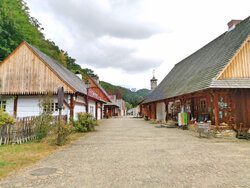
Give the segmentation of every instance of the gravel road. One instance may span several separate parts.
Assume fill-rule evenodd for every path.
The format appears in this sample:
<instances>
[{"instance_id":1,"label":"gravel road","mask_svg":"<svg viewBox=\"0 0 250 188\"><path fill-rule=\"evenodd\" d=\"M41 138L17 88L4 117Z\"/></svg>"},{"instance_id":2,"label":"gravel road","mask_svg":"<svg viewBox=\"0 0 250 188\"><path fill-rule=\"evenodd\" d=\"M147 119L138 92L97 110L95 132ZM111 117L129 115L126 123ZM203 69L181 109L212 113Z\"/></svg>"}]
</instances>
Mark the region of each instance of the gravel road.
<instances>
[{"instance_id":1,"label":"gravel road","mask_svg":"<svg viewBox=\"0 0 250 188\"><path fill-rule=\"evenodd\" d=\"M11 175L10 178L0 182L0 187L134 187L241 187L250 187L250 142L243 140L233 140L199 138L191 132L172 128L157 128L157 126L141 119L125 118L115 118L117 119L103 120L97 130L78 140L71 145L52 155L48 158L39 162L37 165L25 169ZM42 168L53 168L50 175L34 176L34 170Z\"/></svg>"}]
</instances>

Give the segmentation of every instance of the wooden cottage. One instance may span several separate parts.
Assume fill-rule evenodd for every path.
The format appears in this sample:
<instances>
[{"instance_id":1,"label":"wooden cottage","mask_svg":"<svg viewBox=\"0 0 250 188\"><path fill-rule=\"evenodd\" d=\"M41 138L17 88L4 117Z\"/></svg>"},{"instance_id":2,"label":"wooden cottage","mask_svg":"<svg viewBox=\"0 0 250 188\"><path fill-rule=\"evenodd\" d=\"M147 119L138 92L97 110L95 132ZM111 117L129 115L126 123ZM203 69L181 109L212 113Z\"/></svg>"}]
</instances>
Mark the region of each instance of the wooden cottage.
<instances>
[{"instance_id":1,"label":"wooden cottage","mask_svg":"<svg viewBox=\"0 0 250 188\"><path fill-rule=\"evenodd\" d=\"M99 83L99 79L97 76L96 78L88 77L87 80L89 81L90 85L89 93L88 94L90 98L99 99L94 102L96 102L96 106L95 111L96 117L98 117L98 119L102 119L104 115L103 110L104 112L104 106L103 104L109 102L107 103L111 102L111 100L109 96L105 90L102 87ZM101 103L97 101L102 101Z\"/></svg>"},{"instance_id":2,"label":"wooden cottage","mask_svg":"<svg viewBox=\"0 0 250 188\"><path fill-rule=\"evenodd\" d=\"M104 109L105 117L107 118L115 116L125 116L126 114L127 108L126 110L125 102L124 100L120 98L119 99L115 96L117 95L109 95L109 97L111 100L111 102L108 102L108 103L104 105Z\"/></svg>"},{"instance_id":3,"label":"wooden cottage","mask_svg":"<svg viewBox=\"0 0 250 188\"><path fill-rule=\"evenodd\" d=\"M125 101L121 98L117 98L116 101L116 103L119 107L118 112L118 116L126 116L127 109L125 103Z\"/></svg>"},{"instance_id":4,"label":"wooden cottage","mask_svg":"<svg viewBox=\"0 0 250 188\"><path fill-rule=\"evenodd\" d=\"M145 116L146 112L146 108L143 108L143 102L147 99L145 98L143 99L138 102L139 108L139 112L140 116Z\"/></svg>"},{"instance_id":5,"label":"wooden cottage","mask_svg":"<svg viewBox=\"0 0 250 188\"><path fill-rule=\"evenodd\" d=\"M58 87L64 87L64 94L65 98L64 103L64 109L61 114L76 118L79 112L86 112L88 107L88 112L92 113L98 120L102 118L101 114L102 110L99 110L105 102L98 94L89 97L87 102L87 93L86 86L82 80L70 71L31 45L24 41L20 46L15 49L5 60L0 63L0 78L1 82L0 93L1 96L0 101L0 107L10 114L16 117L38 116L40 114L39 103L39 99L43 96L52 93L53 102L51 106L54 115L58 115L57 90Z\"/></svg>"},{"instance_id":6,"label":"wooden cottage","mask_svg":"<svg viewBox=\"0 0 250 188\"><path fill-rule=\"evenodd\" d=\"M185 111L188 115L188 124L201 121L211 120L213 125L222 129L235 129L250 128L250 17L235 25L231 25L229 30L177 64L154 91L142 103L143 115L151 119L164 120L172 119L177 120L177 113Z\"/></svg>"}]
</instances>

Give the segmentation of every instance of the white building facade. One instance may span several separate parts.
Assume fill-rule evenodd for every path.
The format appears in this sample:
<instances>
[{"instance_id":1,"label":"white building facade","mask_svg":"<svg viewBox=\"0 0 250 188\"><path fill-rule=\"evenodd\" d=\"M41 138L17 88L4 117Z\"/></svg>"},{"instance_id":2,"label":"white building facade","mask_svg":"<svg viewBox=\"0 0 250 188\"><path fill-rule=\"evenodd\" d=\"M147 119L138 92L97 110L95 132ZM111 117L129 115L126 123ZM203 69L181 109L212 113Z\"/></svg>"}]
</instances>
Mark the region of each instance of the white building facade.
<instances>
[{"instance_id":1,"label":"white building facade","mask_svg":"<svg viewBox=\"0 0 250 188\"><path fill-rule=\"evenodd\" d=\"M53 112L53 116L59 115L57 93L58 87L64 87L64 101L62 115L67 115L68 119L71 117L77 120L77 116L80 112L84 113L87 112L86 108L88 105L88 112L92 114L97 119L102 119L101 112L102 112L101 108L105 102L99 98L97 93L94 97L90 97L87 102L87 89L82 79L77 76L67 69L28 43L24 42L0 64L0 108L16 118L28 117L33 116L37 116L41 114L42 110L39 106L39 104L44 97L49 95L47 93L52 93L51 100L52 98L51 109Z\"/></svg>"}]
</instances>

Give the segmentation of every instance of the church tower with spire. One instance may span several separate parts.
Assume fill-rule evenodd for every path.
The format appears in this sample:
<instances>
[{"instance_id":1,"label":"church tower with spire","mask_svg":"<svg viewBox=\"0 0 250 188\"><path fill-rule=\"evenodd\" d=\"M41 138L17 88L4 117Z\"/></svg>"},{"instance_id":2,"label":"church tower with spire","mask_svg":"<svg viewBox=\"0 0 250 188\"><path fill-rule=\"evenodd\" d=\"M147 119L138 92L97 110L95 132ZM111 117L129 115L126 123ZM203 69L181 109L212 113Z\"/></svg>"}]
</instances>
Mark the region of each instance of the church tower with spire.
<instances>
[{"instance_id":1,"label":"church tower with spire","mask_svg":"<svg viewBox=\"0 0 250 188\"><path fill-rule=\"evenodd\" d=\"M153 77L150 81L151 87L151 91L155 90L157 86L157 79L155 77L155 70L153 70Z\"/></svg>"}]
</instances>

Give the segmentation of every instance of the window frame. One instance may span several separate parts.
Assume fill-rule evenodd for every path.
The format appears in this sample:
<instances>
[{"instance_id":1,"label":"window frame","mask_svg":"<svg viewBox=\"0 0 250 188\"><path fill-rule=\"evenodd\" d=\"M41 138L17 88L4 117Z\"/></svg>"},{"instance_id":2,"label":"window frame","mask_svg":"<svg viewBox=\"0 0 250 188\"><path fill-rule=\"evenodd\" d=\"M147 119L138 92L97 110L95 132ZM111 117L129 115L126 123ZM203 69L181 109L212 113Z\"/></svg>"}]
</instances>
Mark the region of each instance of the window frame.
<instances>
[{"instance_id":1,"label":"window frame","mask_svg":"<svg viewBox=\"0 0 250 188\"><path fill-rule=\"evenodd\" d=\"M90 112L93 116L94 114L94 106L90 106Z\"/></svg>"},{"instance_id":2,"label":"window frame","mask_svg":"<svg viewBox=\"0 0 250 188\"><path fill-rule=\"evenodd\" d=\"M58 103L53 103L56 105L54 106L55 112L57 112L59 111L58 104Z\"/></svg>"},{"instance_id":3,"label":"window frame","mask_svg":"<svg viewBox=\"0 0 250 188\"><path fill-rule=\"evenodd\" d=\"M207 106L206 99L200 99L200 109L201 113L207 113Z\"/></svg>"},{"instance_id":4,"label":"window frame","mask_svg":"<svg viewBox=\"0 0 250 188\"><path fill-rule=\"evenodd\" d=\"M8 101L2 100L0 102L0 109L2 110L3 108L3 112L6 112L7 102Z\"/></svg>"}]
</instances>

